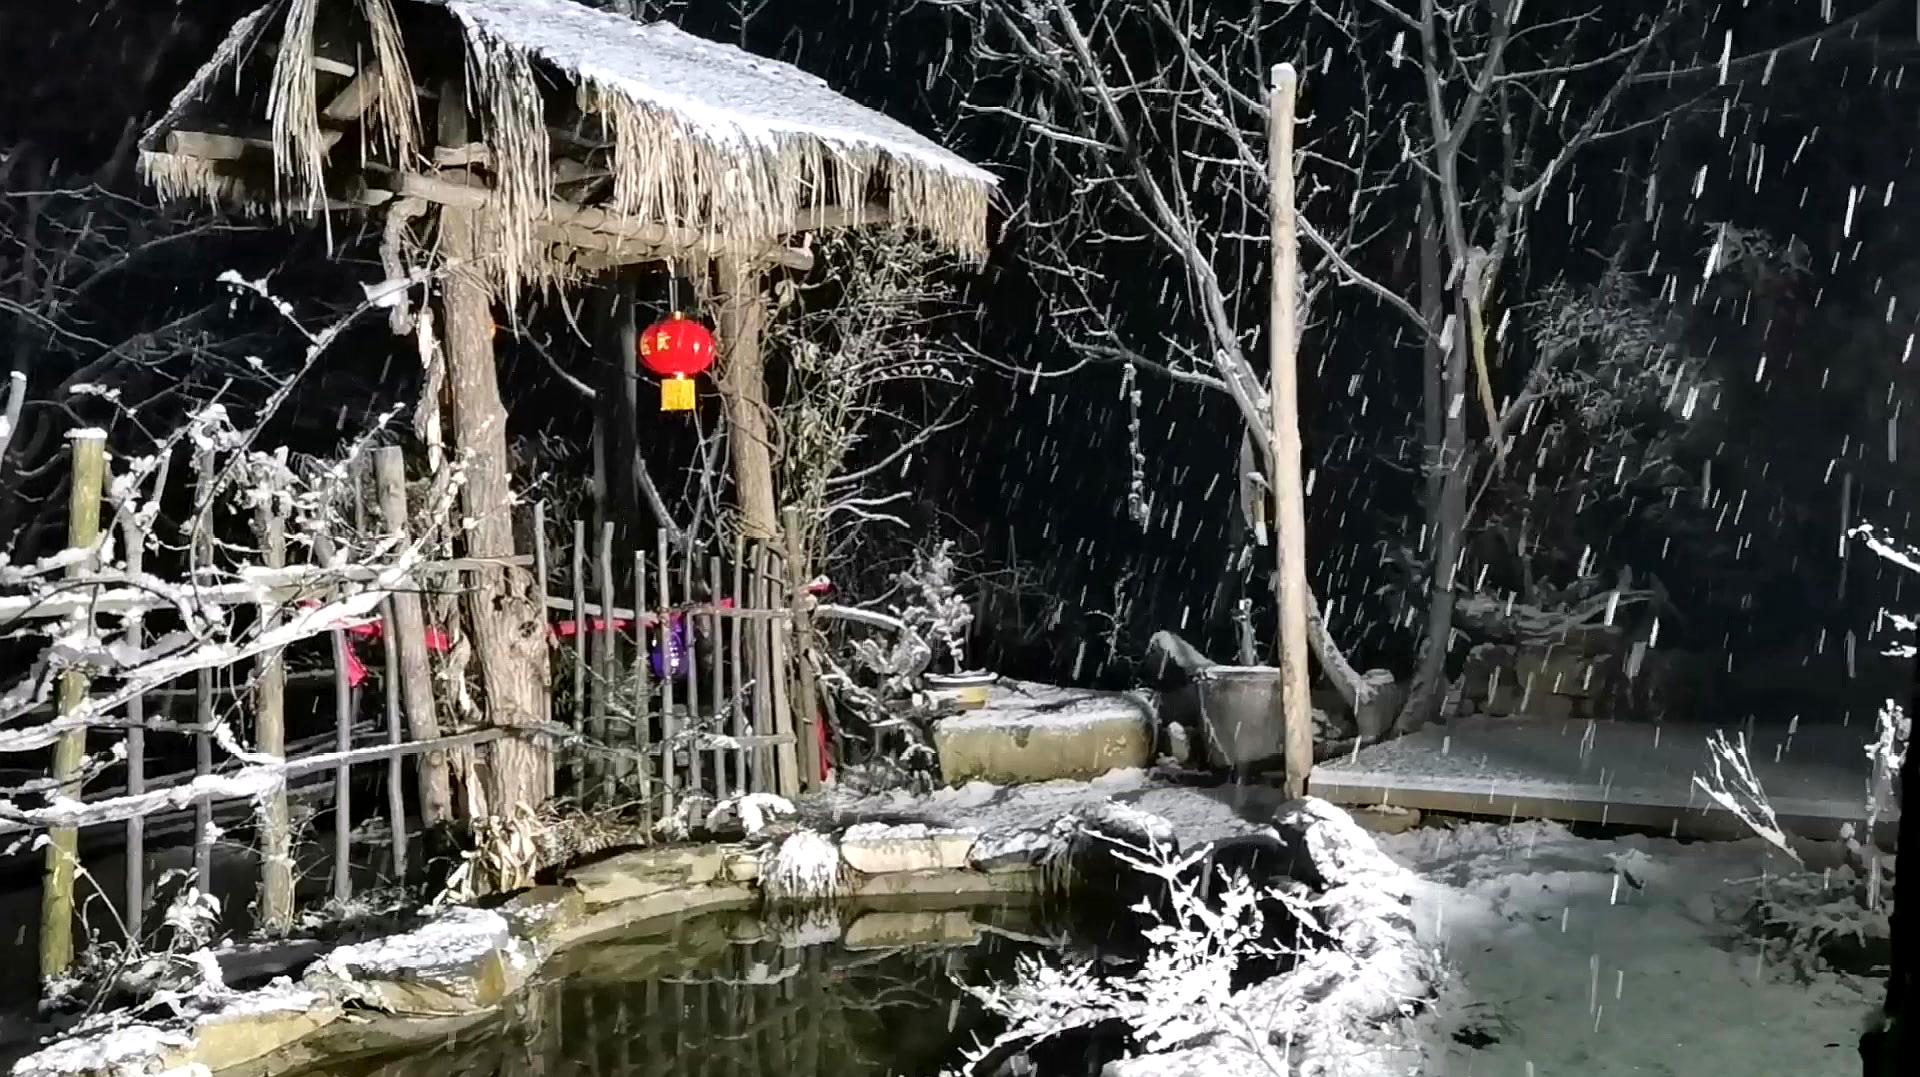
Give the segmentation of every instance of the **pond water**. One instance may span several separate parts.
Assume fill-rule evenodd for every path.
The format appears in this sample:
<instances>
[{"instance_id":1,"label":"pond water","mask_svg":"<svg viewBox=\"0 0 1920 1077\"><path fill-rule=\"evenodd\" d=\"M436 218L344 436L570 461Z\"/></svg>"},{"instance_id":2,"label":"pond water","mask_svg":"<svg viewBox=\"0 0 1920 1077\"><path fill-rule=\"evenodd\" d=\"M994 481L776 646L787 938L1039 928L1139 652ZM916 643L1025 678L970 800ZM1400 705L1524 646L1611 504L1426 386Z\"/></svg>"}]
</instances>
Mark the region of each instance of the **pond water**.
<instances>
[{"instance_id":1,"label":"pond water","mask_svg":"<svg viewBox=\"0 0 1920 1077\"><path fill-rule=\"evenodd\" d=\"M342 1077L450 1077L682 1075L689 1077L930 1077L961 1063L963 1049L998 1032L993 1019L957 985L1008 980L1018 954L1044 952L1061 944L1026 910L995 908L828 915L773 928L745 915L715 915L688 921L670 935L596 942L558 956L498 1021L404 1056L364 1059L315 1071Z\"/></svg>"}]
</instances>

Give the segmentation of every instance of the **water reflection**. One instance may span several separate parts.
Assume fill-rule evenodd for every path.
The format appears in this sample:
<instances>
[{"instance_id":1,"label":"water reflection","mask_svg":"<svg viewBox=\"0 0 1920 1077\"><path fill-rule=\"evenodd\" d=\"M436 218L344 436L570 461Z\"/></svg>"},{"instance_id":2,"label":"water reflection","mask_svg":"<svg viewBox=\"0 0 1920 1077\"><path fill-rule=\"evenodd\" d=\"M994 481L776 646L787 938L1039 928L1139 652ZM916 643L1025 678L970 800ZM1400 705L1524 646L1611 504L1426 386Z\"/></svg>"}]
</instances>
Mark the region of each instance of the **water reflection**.
<instances>
[{"instance_id":1,"label":"water reflection","mask_svg":"<svg viewBox=\"0 0 1920 1077\"><path fill-rule=\"evenodd\" d=\"M939 911L819 912L772 923L747 915L716 915L689 921L668 935L614 939L564 952L498 1016L406 1053L383 1052L327 1067L327 1077L612 1077L616 1075L904 1077L934 1074L959 1063L962 1049L998 1030L955 980L977 984L1008 977L1017 955L1055 948L1059 939L1029 910L998 907Z\"/></svg>"}]
</instances>

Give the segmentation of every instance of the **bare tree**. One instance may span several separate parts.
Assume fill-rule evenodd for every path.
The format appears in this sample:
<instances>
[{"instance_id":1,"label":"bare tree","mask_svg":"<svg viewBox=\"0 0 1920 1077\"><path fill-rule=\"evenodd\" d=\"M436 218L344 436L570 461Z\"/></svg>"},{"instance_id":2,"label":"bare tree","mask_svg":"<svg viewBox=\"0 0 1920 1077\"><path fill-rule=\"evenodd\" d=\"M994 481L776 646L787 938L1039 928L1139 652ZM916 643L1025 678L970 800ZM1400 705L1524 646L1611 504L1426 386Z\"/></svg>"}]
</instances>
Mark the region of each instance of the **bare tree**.
<instances>
[{"instance_id":1,"label":"bare tree","mask_svg":"<svg viewBox=\"0 0 1920 1077\"><path fill-rule=\"evenodd\" d=\"M1503 399L1493 302L1526 287L1513 265L1524 252L1531 218L1572 174L1579 152L1655 121L1625 118L1624 104L1691 0L1653 4L1633 17L1526 6L1517 0L1373 0L1227 5L1161 0L1137 4L1095 0L929 0L971 20L982 81L972 108L1015 120L1023 140L1028 199L1012 226L1079 362L1112 361L1227 393L1250 430L1264 429L1266 402L1249 349L1263 318L1239 303L1257 296L1266 217L1263 74L1274 60L1291 59L1304 71L1309 105L1318 82L1353 88L1309 114L1303 148L1299 232L1308 244L1302 333L1331 332L1341 319L1331 299L1344 290L1387 312L1424 352L1428 592L1420 658L1395 727L1408 730L1437 714L1444 694L1458 572L1474 475L1501 466L1512 426L1537 398L1524 382ZM1131 310L1089 260L1115 246L1138 251L1186 294L1187 310L1155 309L1156 329ZM1355 675L1316 615L1315 655L1356 714L1375 701L1377 685ZM1410 223L1420 243L1419 279L1402 283L1381 248L1404 243ZM1274 41L1288 42L1289 56L1268 54ZM1263 437L1244 454L1260 464ZM1475 437L1469 408L1483 417Z\"/></svg>"}]
</instances>

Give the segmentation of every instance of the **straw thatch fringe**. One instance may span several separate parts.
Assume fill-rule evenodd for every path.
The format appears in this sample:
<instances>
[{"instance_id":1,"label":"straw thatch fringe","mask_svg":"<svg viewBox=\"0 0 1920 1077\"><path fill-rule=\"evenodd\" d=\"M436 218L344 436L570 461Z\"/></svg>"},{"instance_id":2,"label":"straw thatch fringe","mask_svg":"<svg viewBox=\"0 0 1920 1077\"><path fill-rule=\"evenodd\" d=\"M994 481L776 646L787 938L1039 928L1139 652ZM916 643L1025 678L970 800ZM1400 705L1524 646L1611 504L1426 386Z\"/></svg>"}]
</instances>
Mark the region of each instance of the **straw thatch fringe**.
<instances>
[{"instance_id":1,"label":"straw thatch fringe","mask_svg":"<svg viewBox=\"0 0 1920 1077\"><path fill-rule=\"evenodd\" d=\"M405 168L411 162L419 142L420 122L416 90L397 17L390 0L361 0L361 11L366 23L379 76L375 88L375 98L364 125L394 162Z\"/></svg>"},{"instance_id":2,"label":"straw thatch fringe","mask_svg":"<svg viewBox=\"0 0 1920 1077\"><path fill-rule=\"evenodd\" d=\"M175 95L164 112L140 139L141 154L138 165L141 176L153 184L161 198L187 197L202 198L214 202L257 208L231 176L221 175L204 163L160 151L160 139L172 128L221 73L233 68L237 75L240 58L257 43L269 15L281 0L272 0L242 18L191 80Z\"/></svg>"},{"instance_id":3,"label":"straw thatch fringe","mask_svg":"<svg viewBox=\"0 0 1920 1077\"><path fill-rule=\"evenodd\" d=\"M613 141L613 211L639 219L713 231L721 248L749 248L801 227L832 204L861 205L881 187L896 219L929 234L941 244L973 258L985 255L989 187L979 180L871 148L840 146L817 136L790 134L720 138L676 114L594 79L582 77L578 88L581 109L603 117Z\"/></svg>"},{"instance_id":4,"label":"straw thatch fringe","mask_svg":"<svg viewBox=\"0 0 1920 1077\"><path fill-rule=\"evenodd\" d=\"M552 272L534 235L534 224L547 217L547 207L553 196L553 179L543 101L533 72L530 54L462 18L466 42L467 93L470 106L477 105L494 169L495 202L485 215L493 241L480 249L498 252L490 269L503 298L510 303L520 283Z\"/></svg>"},{"instance_id":5,"label":"straw thatch fringe","mask_svg":"<svg viewBox=\"0 0 1920 1077\"><path fill-rule=\"evenodd\" d=\"M212 162L199 158L151 150L141 150L138 161L138 172L153 188L162 201L178 198L195 198L248 214L265 215L270 209L259 196L260 192L246 184L242 177L220 169Z\"/></svg>"},{"instance_id":6,"label":"straw thatch fringe","mask_svg":"<svg viewBox=\"0 0 1920 1077\"><path fill-rule=\"evenodd\" d=\"M269 88L268 110L275 172L275 206L284 209L303 202L309 212L317 209L324 197L323 160L325 148L322 143L316 85L314 29L320 0L290 0Z\"/></svg>"}]
</instances>

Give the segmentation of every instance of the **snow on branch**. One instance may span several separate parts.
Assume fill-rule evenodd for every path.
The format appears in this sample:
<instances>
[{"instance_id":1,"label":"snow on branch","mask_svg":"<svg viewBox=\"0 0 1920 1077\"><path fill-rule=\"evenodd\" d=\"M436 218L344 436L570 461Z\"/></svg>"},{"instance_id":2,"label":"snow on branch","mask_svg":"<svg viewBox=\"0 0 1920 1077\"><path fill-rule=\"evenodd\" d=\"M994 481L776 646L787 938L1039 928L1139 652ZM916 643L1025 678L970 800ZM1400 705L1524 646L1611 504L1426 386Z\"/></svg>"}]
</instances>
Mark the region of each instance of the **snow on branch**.
<instances>
[{"instance_id":1,"label":"snow on branch","mask_svg":"<svg viewBox=\"0 0 1920 1077\"><path fill-rule=\"evenodd\" d=\"M1707 741L1712 772L1711 780L1696 774L1692 782L1715 803L1732 814L1754 834L1798 864L1804 865L1798 853L1791 847L1753 767L1744 733L1734 742L1730 742L1724 731L1716 731Z\"/></svg>"}]
</instances>

